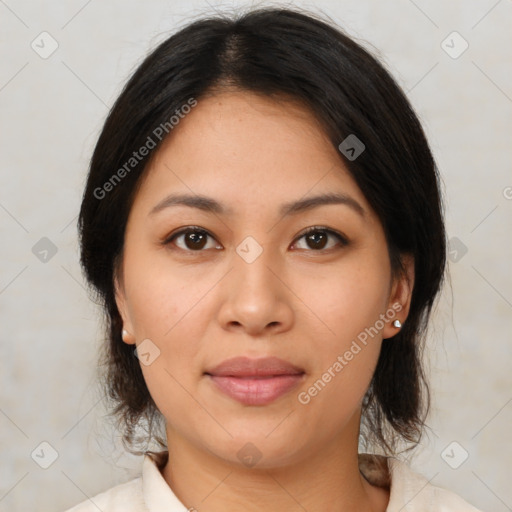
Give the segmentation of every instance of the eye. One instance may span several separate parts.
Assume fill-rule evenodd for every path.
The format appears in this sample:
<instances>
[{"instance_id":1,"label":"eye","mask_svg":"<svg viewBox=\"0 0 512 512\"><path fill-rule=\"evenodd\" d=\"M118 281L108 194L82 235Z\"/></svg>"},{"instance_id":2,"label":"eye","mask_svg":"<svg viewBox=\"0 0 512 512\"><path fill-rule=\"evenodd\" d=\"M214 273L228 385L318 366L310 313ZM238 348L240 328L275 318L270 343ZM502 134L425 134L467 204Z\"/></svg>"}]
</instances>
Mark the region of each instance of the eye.
<instances>
[{"instance_id":1,"label":"eye","mask_svg":"<svg viewBox=\"0 0 512 512\"><path fill-rule=\"evenodd\" d=\"M331 229L321 226L314 226L309 228L296 239L297 240L305 239L307 245L306 249L312 249L316 251L332 249L336 244L326 248L329 238L336 238L340 246L345 246L349 243L346 237Z\"/></svg>"},{"instance_id":2,"label":"eye","mask_svg":"<svg viewBox=\"0 0 512 512\"><path fill-rule=\"evenodd\" d=\"M172 234L163 241L161 245L167 245L174 243L180 250L191 252L199 252L205 249L209 249L214 248L219 249L223 248L219 244L211 243L208 248L208 238L215 240L209 232L197 226L190 226ZM343 235L329 228L321 226L313 226L304 231L300 236L295 239L294 248L299 240L304 239L307 245L306 249L312 249L315 251L328 250L336 247L336 244L328 245L329 238L338 240L338 246L346 246L349 242ZM297 247L304 250L304 247Z\"/></svg>"},{"instance_id":3,"label":"eye","mask_svg":"<svg viewBox=\"0 0 512 512\"><path fill-rule=\"evenodd\" d=\"M194 226L190 226L177 232L166 238L162 243L163 245L167 245L177 240L182 240L181 245L176 242L177 247L185 251L200 251L204 249L214 248L218 248L221 246L213 244L208 247L207 244L208 237L214 240L212 236L204 229Z\"/></svg>"}]
</instances>

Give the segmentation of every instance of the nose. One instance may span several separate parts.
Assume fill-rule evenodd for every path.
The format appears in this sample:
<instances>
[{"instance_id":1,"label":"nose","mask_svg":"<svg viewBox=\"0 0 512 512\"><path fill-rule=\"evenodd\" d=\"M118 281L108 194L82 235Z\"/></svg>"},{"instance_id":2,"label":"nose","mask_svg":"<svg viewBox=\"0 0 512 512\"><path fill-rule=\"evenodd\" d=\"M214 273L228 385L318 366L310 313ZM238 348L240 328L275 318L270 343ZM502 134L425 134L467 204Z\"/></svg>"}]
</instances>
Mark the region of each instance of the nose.
<instances>
[{"instance_id":1,"label":"nose","mask_svg":"<svg viewBox=\"0 0 512 512\"><path fill-rule=\"evenodd\" d=\"M293 294L283 272L284 263L271 256L270 250L265 249L252 263L242 257L238 253L234 253L232 269L222 281L223 291L222 295L223 300L218 319L223 329L235 332L237 330L253 336L275 334L288 330L292 327L294 320L294 311L292 307Z\"/></svg>"}]
</instances>

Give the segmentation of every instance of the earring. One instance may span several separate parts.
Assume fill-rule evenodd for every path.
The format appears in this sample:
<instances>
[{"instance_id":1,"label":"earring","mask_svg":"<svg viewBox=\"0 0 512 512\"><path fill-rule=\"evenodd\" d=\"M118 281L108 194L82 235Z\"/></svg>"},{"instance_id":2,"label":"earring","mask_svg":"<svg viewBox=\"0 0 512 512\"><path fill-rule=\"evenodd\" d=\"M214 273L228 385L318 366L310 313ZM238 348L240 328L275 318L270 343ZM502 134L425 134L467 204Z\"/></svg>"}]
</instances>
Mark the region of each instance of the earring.
<instances>
[{"instance_id":1,"label":"earring","mask_svg":"<svg viewBox=\"0 0 512 512\"><path fill-rule=\"evenodd\" d=\"M128 332L126 329L122 329L122 337L123 341L126 341L126 339L129 333Z\"/></svg>"},{"instance_id":2,"label":"earring","mask_svg":"<svg viewBox=\"0 0 512 512\"><path fill-rule=\"evenodd\" d=\"M393 322L394 327L399 328L403 327L402 326L401 322L398 319Z\"/></svg>"}]
</instances>

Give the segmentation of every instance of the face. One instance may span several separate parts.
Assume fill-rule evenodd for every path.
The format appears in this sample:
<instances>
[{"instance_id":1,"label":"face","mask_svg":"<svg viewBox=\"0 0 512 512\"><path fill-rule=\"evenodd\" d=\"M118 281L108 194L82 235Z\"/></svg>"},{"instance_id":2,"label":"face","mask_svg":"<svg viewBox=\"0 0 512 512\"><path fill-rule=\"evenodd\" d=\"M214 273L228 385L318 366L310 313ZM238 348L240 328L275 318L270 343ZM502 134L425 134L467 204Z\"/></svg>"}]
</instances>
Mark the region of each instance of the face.
<instances>
[{"instance_id":1,"label":"face","mask_svg":"<svg viewBox=\"0 0 512 512\"><path fill-rule=\"evenodd\" d=\"M384 232L377 217L344 166L340 156L309 112L290 102L277 102L246 92L227 92L198 100L197 106L179 122L152 160L134 202L127 224L121 272L117 281L117 304L128 334L124 342L137 345L143 375L153 399L167 421L168 446L184 444L237 465L245 463L244 455L260 457L260 467L296 462L336 442L357 443L361 403L375 369L383 338L390 338L399 331L391 322L406 319L412 283L412 262L408 262L409 278L392 276ZM249 358L221 367L217 366L234 357ZM272 361L264 358L279 358L287 363Z\"/></svg>"}]
</instances>

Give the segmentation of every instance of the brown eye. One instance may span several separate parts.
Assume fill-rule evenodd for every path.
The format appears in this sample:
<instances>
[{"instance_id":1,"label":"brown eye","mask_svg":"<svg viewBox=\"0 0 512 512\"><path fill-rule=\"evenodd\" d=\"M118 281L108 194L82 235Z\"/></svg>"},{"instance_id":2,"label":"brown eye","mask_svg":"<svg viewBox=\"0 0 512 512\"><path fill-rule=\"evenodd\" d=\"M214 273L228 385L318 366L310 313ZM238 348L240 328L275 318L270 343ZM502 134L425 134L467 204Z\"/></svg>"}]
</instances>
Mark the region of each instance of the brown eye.
<instances>
[{"instance_id":1,"label":"brown eye","mask_svg":"<svg viewBox=\"0 0 512 512\"><path fill-rule=\"evenodd\" d=\"M180 249L187 251L200 251L206 248L219 247L215 244L210 247L206 247L208 243L208 238L214 239L207 231L196 228L187 228L176 233L163 242L165 246L173 242Z\"/></svg>"},{"instance_id":2,"label":"brown eye","mask_svg":"<svg viewBox=\"0 0 512 512\"><path fill-rule=\"evenodd\" d=\"M324 232L318 231L306 235L306 241L310 248L315 249L323 249L327 243L329 235Z\"/></svg>"},{"instance_id":3,"label":"brown eye","mask_svg":"<svg viewBox=\"0 0 512 512\"><path fill-rule=\"evenodd\" d=\"M338 240L338 245L344 246L348 244L347 239L340 234L330 229L321 227L311 227L296 240L304 239L307 245L306 249L312 249L315 251L319 251L325 249L330 249L336 246L336 244L327 247L330 238L334 238Z\"/></svg>"},{"instance_id":4,"label":"brown eye","mask_svg":"<svg viewBox=\"0 0 512 512\"><path fill-rule=\"evenodd\" d=\"M184 242L187 248L194 250L202 249L205 246L207 237L208 235L203 233L197 232L190 232L183 235L184 237Z\"/></svg>"}]
</instances>

